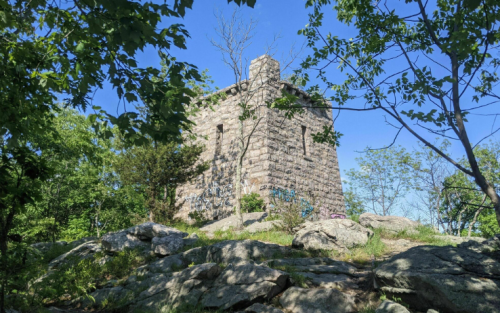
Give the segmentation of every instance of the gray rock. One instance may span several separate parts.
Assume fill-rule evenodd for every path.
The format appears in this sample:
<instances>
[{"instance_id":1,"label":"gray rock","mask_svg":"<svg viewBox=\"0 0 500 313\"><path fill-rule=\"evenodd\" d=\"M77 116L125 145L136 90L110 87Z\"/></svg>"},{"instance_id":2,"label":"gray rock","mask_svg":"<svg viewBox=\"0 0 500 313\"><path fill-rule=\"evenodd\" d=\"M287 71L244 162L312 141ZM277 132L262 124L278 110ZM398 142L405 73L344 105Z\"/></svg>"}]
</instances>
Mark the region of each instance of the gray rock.
<instances>
[{"instance_id":1,"label":"gray rock","mask_svg":"<svg viewBox=\"0 0 500 313\"><path fill-rule=\"evenodd\" d=\"M411 313L404 306L395 302L388 300L384 300L378 307L375 312L378 313Z\"/></svg>"},{"instance_id":2,"label":"gray rock","mask_svg":"<svg viewBox=\"0 0 500 313\"><path fill-rule=\"evenodd\" d=\"M282 291L285 287L289 277L286 273L265 267L252 264L245 264L247 265L228 266L215 281L213 288L203 295L201 303L208 308L216 308L225 310L235 306L242 306L250 304L261 299L269 300Z\"/></svg>"},{"instance_id":3,"label":"gray rock","mask_svg":"<svg viewBox=\"0 0 500 313\"><path fill-rule=\"evenodd\" d=\"M355 267L347 263L329 258L321 258L301 258L279 259L275 259L269 260L262 262L262 265L273 267L292 266L297 272L308 272L320 274L324 273L335 274L340 274L355 275L357 270Z\"/></svg>"},{"instance_id":4,"label":"gray rock","mask_svg":"<svg viewBox=\"0 0 500 313\"><path fill-rule=\"evenodd\" d=\"M124 230L107 234L103 236L101 241L104 249L109 252L119 252L126 248L132 249L141 248L154 250L157 254L164 255L172 254L169 251L173 250L178 251L173 248L182 244L183 246L182 238L189 234L167 226L150 222L134 226ZM156 240L151 245L150 241L154 239ZM171 238L170 240L159 238Z\"/></svg>"},{"instance_id":5,"label":"gray rock","mask_svg":"<svg viewBox=\"0 0 500 313\"><path fill-rule=\"evenodd\" d=\"M195 233L192 234L185 238L183 238L184 244L184 246L190 246L196 243L196 240L197 242L199 238L197 234Z\"/></svg>"},{"instance_id":6,"label":"gray rock","mask_svg":"<svg viewBox=\"0 0 500 313\"><path fill-rule=\"evenodd\" d=\"M184 246L183 238L177 235L172 236L158 237L154 237L152 240L152 248L155 254L162 256L166 256L174 254Z\"/></svg>"},{"instance_id":7,"label":"gray rock","mask_svg":"<svg viewBox=\"0 0 500 313\"><path fill-rule=\"evenodd\" d=\"M283 308L294 313L316 313L339 312L355 312L356 310L355 304L353 296L341 292L335 289L306 289L295 287L291 287L285 291L279 300Z\"/></svg>"},{"instance_id":8,"label":"gray rock","mask_svg":"<svg viewBox=\"0 0 500 313\"><path fill-rule=\"evenodd\" d=\"M375 270L376 282L382 291L401 297L403 301L418 310L426 310L429 306L444 312L497 312L500 305L500 257L486 253L480 253L468 248L456 248L449 246L441 247L421 246L412 248L407 251L393 257L381 265ZM485 245L493 244L494 239Z\"/></svg>"},{"instance_id":9,"label":"gray rock","mask_svg":"<svg viewBox=\"0 0 500 313\"><path fill-rule=\"evenodd\" d=\"M183 232L171 227L166 226L164 225L151 222L147 222L142 224L134 226L125 230L130 234L142 239L142 238L146 239L151 239L154 237L158 237L177 236L182 238L188 236L188 233Z\"/></svg>"},{"instance_id":10,"label":"gray rock","mask_svg":"<svg viewBox=\"0 0 500 313\"><path fill-rule=\"evenodd\" d=\"M90 299L86 299L82 302L84 306L89 306L102 307L106 302L115 305L126 305L134 300L134 292L125 288L121 286L116 287L99 289L89 294L94 298L94 302Z\"/></svg>"},{"instance_id":11,"label":"gray rock","mask_svg":"<svg viewBox=\"0 0 500 313\"><path fill-rule=\"evenodd\" d=\"M187 303L194 306L200 305L206 308L229 309L236 306L245 307L257 301L272 298L285 288L288 278L288 274L265 267L252 264L236 265L228 265L221 273L221 269L216 263L206 263L187 268L180 272L156 275L141 282L140 286L133 282L125 287L130 290L142 290L135 297L135 303L129 308L130 312L152 311L157 312L173 309Z\"/></svg>"},{"instance_id":12,"label":"gray rock","mask_svg":"<svg viewBox=\"0 0 500 313\"><path fill-rule=\"evenodd\" d=\"M349 249L358 245L365 245L370 237L374 234L372 231L349 219L332 219L328 220L322 220L315 222L307 222L298 227L292 243L292 247L317 250L336 250L341 252L345 252Z\"/></svg>"},{"instance_id":13,"label":"gray rock","mask_svg":"<svg viewBox=\"0 0 500 313\"><path fill-rule=\"evenodd\" d=\"M426 313L440 313L438 311L431 309L429 309L429 311L428 309Z\"/></svg>"},{"instance_id":14,"label":"gray rock","mask_svg":"<svg viewBox=\"0 0 500 313\"><path fill-rule=\"evenodd\" d=\"M109 233L103 236L101 242L104 249L109 252L119 252L126 248L133 249L140 248L147 249L151 247L151 243L143 241L137 237L133 235L128 233L128 230L123 230L121 231Z\"/></svg>"},{"instance_id":15,"label":"gray rock","mask_svg":"<svg viewBox=\"0 0 500 313\"><path fill-rule=\"evenodd\" d=\"M416 222L404 217L394 216L380 216L375 214L369 213L364 213L359 216L359 221L362 226L377 229L384 229L389 232L395 234L405 230L410 232L414 232L417 227L421 225L420 223Z\"/></svg>"},{"instance_id":16,"label":"gray rock","mask_svg":"<svg viewBox=\"0 0 500 313\"><path fill-rule=\"evenodd\" d=\"M252 313L282 313L284 312L276 308L259 303L255 303L241 312Z\"/></svg>"},{"instance_id":17,"label":"gray rock","mask_svg":"<svg viewBox=\"0 0 500 313\"><path fill-rule=\"evenodd\" d=\"M458 245L459 248L466 248L474 251L480 253L491 253L500 251L500 234L496 234L496 235L486 240L487 239L476 237L472 237L468 240L463 242Z\"/></svg>"},{"instance_id":18,"label":"gray rock","mask_svg":"<svg viewBox=\"0 0 500 313\"><path fill-rule=\"evenodd\" d=\"M98 237L93 236L89 237L85 237L71 242L67 244L73 246L71 247L76 247L84 243L91 241L97 241L98 239Z\"/></svg>"},{"instance_id":19,"label":"gray rock","mask_svg":"<svg viewBox=\"0 0 500 313\"><path fill-rule=\"evenodd\" d=\"M317 274L309 272L299 272L296 274L299 274L307 278L308 278L307 284L311 287L330 288L334 288L340 290L353 289L357 289L360 287L356 283L353 278L343 274Z\"/></svg>"},{"instance_id":20,"label":"gray rock","mask_svg":"<svg viewBox=\"0 0 500 313\"><path fill-rule=\"evenodd\" d=\"M239 222L236 215L232 215L220 220L211 222L200 228L200 230L209 234L213 234L216 231L226 231L232 228L237 226ZM244 226L248 226L254 223L258 222L262 222L267 216L267 212L255 212L251 213L243 213L243 220Z\"/></svg>"},{"instance_id":21,"label":"gray rock","mask_svg":"<svg viewBox=\"0 0 500 313\"><path fill-rule=\"evenodd\" d=\"M237 263L242 261L268 259L281 255L284 256L292 253L292 249L274 244L263 243L263 242L252 240L245 240L241 241L233 240L227 240L208 246L199 247L191 249L180 254L183 259L189 264L193 262L197 264L210 262L227 264L232 263Z\"/></svg>"},{"instance_id":22,"label":"gray rock","mask_svg":"<svg viewBox=\"0 0 500 313\"><path fill-rule=\"evenodd\" d=\"M280 220L274 220L272 221L266 221L253 223L248 226L244 228L244 231L251 233L254 233L268 231L272 230L279 226L281 222Z\"/></svg>"},{"instance_id":23,"label":"gray rock","mask_svg":"<svg viewBox=\"0 0 500 313\"><path fill-rule=\"evenodd\" d=\"M471 241L474 243L478 242L479 243L480 243L486 240L485 238L477 237L469 237L471 238L465 237L460 237L448 235L435 235L434 237L441 240L446 241L453 244L458 244L469 243L467 242Z\"/></svg>"},{"instance_id":24,"label":"gray rock","mask_svg":"<svg viewBox=\"0 0 500 313\"><path fill-rule=\"evenodd\" d=\"M158 273L169 273L181 268L187 267L187 263L184 261L180 255L172 255L158 260L152 263L142 266L137 269L138 274L143 275L147 272Z\"/></svg>"},{"instance_id":25,"label":"gray rock","mask_svg":"<svg viewBox=\"0 0 500 313\"><path fill-rule=\"evenodd\" d=\"M78 246L74 248L66 253L61 255L53 260L49 264L49 270L57 268L70 259L76 258L81 260L92 257L96 253L102 251L101 246L95 241L89 241Z\"/></svg>"}]
</instances>

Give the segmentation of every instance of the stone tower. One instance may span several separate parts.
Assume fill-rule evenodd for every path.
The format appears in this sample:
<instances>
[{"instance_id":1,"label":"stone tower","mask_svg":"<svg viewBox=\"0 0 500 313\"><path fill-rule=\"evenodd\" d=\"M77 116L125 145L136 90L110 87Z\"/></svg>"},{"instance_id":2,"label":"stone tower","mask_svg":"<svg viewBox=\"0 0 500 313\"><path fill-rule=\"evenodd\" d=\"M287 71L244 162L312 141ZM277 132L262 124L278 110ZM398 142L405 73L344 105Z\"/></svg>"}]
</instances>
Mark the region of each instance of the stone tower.
<instances>
[{"instance_id":1,"label":"stone tower","mask_svg":"<svg viewBox=\"0 0 500 313\"><path fill-rule=\"evenodd\" d=\"M244 124L244 141L248 148L244 157L242 175L242 194L256 192L269 204L274 197L286 201L301 201L311 214L317 218L337 214L345 214L345 208L336 151L335 147L312 142L311 134L324 130L323 126L332 124L332 109L320 109L312 107L310 97L307 93L280 79L280 64L267 54L251 61L249 79L218 91L225 94L225 98L211 109L199 102L200 111L193 120L196 124L193 132L199 136L198 142L207 147L201 157L205 160L211 160L211 168L192 182L179 187L177 191L177 200L183 205L177 216L189 220L189 212L198 212L208 219L222 219L232 214L235 206L235 179L239 143L238 118L241 113L240 103L246 103L255 110L257 118L246 120ZM288 119L283 111L268 108L266 104L281 96L283 91L297 96L299 104L305 108L304 113Z\"/></svg>"}]
</instances>

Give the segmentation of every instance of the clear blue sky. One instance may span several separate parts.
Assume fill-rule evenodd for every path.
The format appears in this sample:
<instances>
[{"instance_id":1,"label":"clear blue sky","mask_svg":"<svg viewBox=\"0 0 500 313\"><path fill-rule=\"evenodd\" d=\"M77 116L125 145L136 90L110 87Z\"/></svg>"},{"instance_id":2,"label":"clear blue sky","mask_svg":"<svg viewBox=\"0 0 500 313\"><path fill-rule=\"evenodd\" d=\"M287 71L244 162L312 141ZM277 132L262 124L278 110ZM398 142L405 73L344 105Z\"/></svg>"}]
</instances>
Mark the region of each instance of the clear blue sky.
<instances>
[{"instance_id":1,"label":"clear blue sky","mask_svg":"<svg viewBox=\"0 0 500 313\"><path fill-rule=\"evenodd\" d=\"M175 22L184 24L191 36L187 43L187 50L173 50L172 54L180 60L195 64L200 70L208 69L210 74L215 81L215 85L222 88L235 82L230 69L224 66L220 52L210 44L210 38L217 38L215 33L216 19L214 15L217 9L221 11L229 18L233 11L237 7L234 3L228 4L226 0L195 0L193 10L188 10L184 19L163 21L164 27ZM275 57L280 61L282 55L286 55L294 43L299 48L304 42L304 37L297 35L297 31L305 26L309 22L304 0L258 0L255 8L242 7L240 12L244 19L252 18L258 21L253 42L247 51L246 56L250 60L263 54L268 43L272 41L273 37L278 34L282 37L277 43L277 49ZM368 146L373 148L382 147L391 143L396 132L394 128L386 125L383 114L375 112L352 112L342 111L335 125L336 130L344 134L337 150L342 177L345 170L357 167L355 160L359 155L358 151L362 151ZM468 128L470 137L473 143L488 134L494 122L494 117L470 116ZM117 107L118 100L114 91L105 88L97 93L93 104L99 105L111 112L123 112L123 106ZM338 22L334 12L327 12L325 19L326 25L325 29L340 37L348 38L356 36L354 30ZM160 67L158 54L151 48L138 56L139 66L149 66ZM410 149L417 146L417 140L406 131L402 131L396 143ZM462 148L458 145L454 145L452 150L456 160L464 154ZM407 6L404 1L400 1L395 4L404 11L411 12L413 8ZM330 68L330 76L343 78L341 73ZM487 113L493 111L493 107L476 113ZM305 49L300 57L306 57L309 50ZM426 135L432 140L436 135ZM500 126L500 121L495 125Z\"/></svg>"}]
</instances>

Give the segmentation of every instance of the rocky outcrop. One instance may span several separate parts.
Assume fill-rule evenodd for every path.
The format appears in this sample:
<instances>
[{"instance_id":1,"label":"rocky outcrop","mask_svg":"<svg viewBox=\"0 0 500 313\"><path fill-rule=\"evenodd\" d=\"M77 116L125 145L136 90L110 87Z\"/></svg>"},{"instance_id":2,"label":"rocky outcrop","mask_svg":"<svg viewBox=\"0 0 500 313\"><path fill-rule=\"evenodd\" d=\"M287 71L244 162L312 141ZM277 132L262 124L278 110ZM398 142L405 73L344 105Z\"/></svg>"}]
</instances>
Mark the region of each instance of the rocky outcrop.
<instances>
[{"instance_id":1,"label":"rocky outcrop","mask_svg":"<svg viewBox=\"0 0 500 313\"><path fill-rule=\"evenodd\" d=\"M190 267L182 271L168 274L160 274L141 281L134 279L122 286L98 290L90 294L96 301L95 305L99 306L108 297L121 297L124 311L141 312L146 311L161 312L188 304L208 308L226 310L232 308L245 308L258 301L268 300L275 296L285 288L289 275L283 272L254 264L230 265L223 269L214 263L206 263Z\"/></svg>"},{"instance_id":2,"label":"rocky outcrop","mask_svg":"<svg viewBox=\"0 0 500 313\"><path fill-rule=\"evenodd\" d=\"M241 241L233 240L228 240L208 246L199 247L191 249L180 254L183 259L190 263L202 263L211 262L228 264L231 263L239 263L240 261L253 260L270 259L281 255L281 256L290 254L294 251L290 248L274 244L265 243L254 240L245 240Z\"/></svg>"},{"instance_id":3,"label":"rocky outcrop","mask_svg":"<svg viewBox=\"0 0 500 313\"><path fill-rule=\"evenodd\" d=\"M415 232L417 227L422 225L420 223L416 222L404 217L394 216L382 216L370 213L362 213L359 218L359 222L362 226L371 228L376 229L384 229L390 233L397 234L397 233L405 230L408 232Z\"/></svg>"},{"instance_id":4,"label":"rocky outcrop","mask_svg":"<svg viewBox=\"0 0 500 313\"><path fill-rule=\"evenodd\" d=\"M236 215L232 215L228 217L217 221L210 222L199 229L209 235L213 235L217 231L226 231L236 227L239 225L239 221ZM267 212L253 212L251 213L246 213L242 214L244 227L247 227L255 223L263 222L267 216Z\"/></svg>"},{"instance_id":5,"label":"rocky outcrop","mask_svg":"<svg viewBox=\"0 0 500 313\"><path fill-rule=\"evenodd\" d=\"M297 231L293 240L292 245L295 248L300 248L318 250L335 250L343 252L358 245L365 245L370 237L374 234L372 231L349 219L331 219L329 220L323 220L315 222L307 222L297 227Z\"/></svg>"},{"instance_id":6,"label":"rocky outcrop","mask_svg":"<svg viewBox=\"0 0 500 313\"><path fill-rule=\"evenodd\" d=\"M78 259L81 260L92 257L96 253L102 251L101 247L97 241L88 241L76 247L52 260L49 264L49 270L51 270L59 267L63 264L70 260Z\"/></svg>"},{"instance_id":7,"label":"rocky outcrop","mask_svg":"<svg viewBox=\"0 0 500 313\"><path fill-rule=\"evenodd\" d=\"M355 267L345 262L339 261L329 258L319 258L299 258L277 259L266 260L261 264L266 266L275 267L293 267L294 270L298 272L309 272L319 274L329 273L330 274L346 274L352 276L356 274L357 270Z\"/></svg>"},{"instance_id":8,"label":"rocky outcrop","mask_svg":"<svg viewBox=\"0 0 500 313\"><path fill-rule=\"evenodd\" d=\"M147 250L149 249L153 251L158 255L163 256L171 255L175 253L184 246L184 241L181 239L185 237L189 234L164 225L148 222L123 230L107 234L103 236L101 242L104 249L108 252L115 253L121 251L126 248L133 249L141 248Z\"/></svg>"},{"instance_id":9,"label":"rocky outcrop","mask_svg":"<svg viewBox=\"0 0 500 313\"><path fill-rule=\"evenodd\" d=\"M325 288L327 289L306 289L295 287L291 287L284 292L279 301L283 308L294 313L314 313L337 312L357 312L353 296L344 293L335 289Z\"/></svg>"},{"instance_id":10,"label":"rocky outcrop","mask_svg":"<svg viewBox=\"0 0 500 313\"><path fill-rule=\"evenodd\" d=\"M497 312L500 305L500 235L481 243L470 241L455 247L447 246L443 247L427 246L415 247L393 257L378 267L375 271L376 281L380 289L387 294L393 294L401 298L413 308L420 310L431 308L437 309L441 312Z\"/></svg>"},{"instance_id":11,"label":"rocky outcrop","mask_svg":"<svg viewBox=\"0 0 500 313\"><path fill-rule=\"evenodd\" d=\"M44 254L56 247L66 247L69 249L71 249L81 245L84 243L97 240L97 237L85 237L78 240L70 242L69 243L65 241L49 242L43 242L32 244L31 247L39 251L40 253Z\"/></svg>"},{"instance_id":12,"label":"rocky outcrop","mask_svg":"<svg viewBox=\"0 0 500 313\"><path fill-rule=\"evenodd\" d=\"M228 266L215 281L213 287L203 295L202 300L203 307L221 309L225 310L234 307L241 306L245 307L254 302L259 301L270 300L284 289L289 276L286 273L266 267L252 264L243 264L245 265Z\"/></svg>"},{"instance_id":13,"label":"rocky outcrop","mask_svg":"<svg viewBox=\"0 0 500 313\"><path fill-rule=\"evenodd\" d=\"M378 307L375 312L376 313L411 313L404 306L395 302L388 300L384 300Z\"/></svg>"}]
</instances>

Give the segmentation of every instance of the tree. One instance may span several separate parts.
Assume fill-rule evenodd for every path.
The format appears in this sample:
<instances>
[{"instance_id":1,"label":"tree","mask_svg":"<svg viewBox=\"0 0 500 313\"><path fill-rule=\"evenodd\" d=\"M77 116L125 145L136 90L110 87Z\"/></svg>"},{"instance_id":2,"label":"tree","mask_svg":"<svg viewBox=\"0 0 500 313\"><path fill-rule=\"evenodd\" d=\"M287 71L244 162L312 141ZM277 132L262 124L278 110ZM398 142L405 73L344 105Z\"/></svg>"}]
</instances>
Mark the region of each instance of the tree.
<instances>
[{"instance_id":1,"label":"tree","mask_svg":"<svg viewBox=\"0 0 500 313\"><path fill-rule=\"evenodd\" d=\"M175 194L175 189L178 185L186 182L196 177L209 168L209 162L198 162L198 159L204 148L198 145L185 144L181 146L175 142L161 144L153 141L150 146L133 147L124 151L121 155L116 165L117 170L123 183L131 185L140 190L144 190L146 197L146 207L148 208L150 221L160 222L171 221L177 209L174 198Z\"/></svg>"},{"instance_id":2,"label":"tree","mask_svg":"<svg viewBox=\"0 0 500 313\"><path fill-rule=\"evenodd\" d=\"M236 170L235 181L235 189L236 203L235 212L238 218L239 224L236 228L243 227L243 218L241 208L242 191L243 165L246 153L252 141L262 135L259 130L259 126L265 115L265 111L268 107L272 107L272 103L267 98L266 89L278 83L280 73L268 79L264 78L268 71L279 70L279 63L277 68L274 60L270 60L269 56L273 54L274 45L278 37L274 37L272 43L265 48L264 57L260 62L250 65L250 76L247 72L248 61L245 57L245 52L251 42L257 23L251 19L248 23L243 22L238 10L234 10L230 19L226 20L222 14L217 16L218 24L216 31L220 40L211 39L211 44L221 52L224 62L231 70L233 74L238 98L238 116ZM292 63L296 56L292 49L290 53L291 60L288 64ZM285 71L287 65L280 70Z\"/></svg>"},{"instance_id":3,"label":"tree","mask_svg":"<svg viewBox=\"0 0 500 313\"><path fill-rule=\"evenodd\" d=\"M411 171L414 166L414 162L409 153L404 148L400 148L391 147L391 148L380 150L367 150L364 156L355 159L360 167L359 171L352 169L347 172L348 183L352 189L356 190L357 201L353 199L359 212L359 200L363 201L363 210L369 210L379 215L388 216L394 211L394 207L398 204L400 199L404 198L412 186L412 178Z\"/></svg>"},{"instance_id":4,"label":"tree","mask_svg":"<svg viewBox=\"0 0 500 313\"><path fill-rule=\"evenodd\" d=\"M305 71L318 68L318 78L334 93L329 98L339 110L369 111L376 110L384 112L394 121L398 134L404 129L445 159L456 168L472 178L480 189L492 202L500 226L500 198L492 182L487 179L478 165L477 157L474 152L474 144L469 140L467 116L477 110L497 103L500 98L496 87L499 80L497 73L500 59L494 52L499 49L500 35L498 28L500 17L500 2L493 0L479 1L441 0L434 4L424 3L420 0L408 0L405 4L369 1L336 1L333 7L340 22L353 27L357 33L353 38L342 38L330 33L324 34L322 27L325 16L323 8L330 4L331 0L311 0L305 5L314 8L309 16L310 22L300 33L307 37L309 46L313 48L315 54L309 55L301 65L305 80L309 78ZM437 135L456 140L464 150L467 160L466 166L445 153L429 141L426 134ZM335 66L346 75L346 79L337 85L338 72L332 73L327 70L331 66ZM485 138L499 130L493 129ZM350 107L344 106L351 103L359 104ZM359 97L363 101L355 101Z\"/></svg>"},{"instance_id":5,"label":"tree","mask_svg":"<svg viewBox=\"0 0 500 313\"><path fill-rule=\"evenodd\" d=\"M479 231L484 237L489 237L500 231L500 227L492 222L494 219L494 213L491 201L485 194L478 190L474 181L467 175L460 171L457 171L445 178L442 193L443 202L441 205L441 210L445 216L444 221L448 223L446 230L449 234L454 234L461 237L465 233L470 237L473 231ZM478 165L489 181L491 181L498 190L500 167L499 163L500 153L500 144L497 142L491 142L475 148L474 152L478 159ZM461 163L466 163L466 160L462 160Z\"/></svg>"},{"instance_id":6,"label":"tree","mask_svg":"<svg viewBox=\"0 0 500 313\"><path fill-rule=\"evenodd\" d=\"M32 201L40 191L26 189L29 184L48 178L49 167L44 163L41 151L31 150L30 139L35 135L53 132L52 123L58 100L62 98L66 105L84 110L91 108L96 112L89 116L95 129L99 131L104 126L103 136L111 136L112 132L105 128L109 122L119 127L127 141L136 144L143 144L148 136L159 141L166 140L169 135L180 135L180 128L189 129L190 123L185 113L193 92L186 84L186 80L200 78L195 66L177 60L168 53L172 46L185 49L185 38L190 35L180 24L174 23L164 29L157 28L162 18L178 18L184 16L187 8L191 8L193 0L175 0L172 5L126 0L104 1L76 0L62 3L44 0L38 1L0 0L0 67L2 71L0 83L0 157L2 161L0 168L0 228L0 267L6 269L7 240L14 216L23 210L26 203ZM95 90L102 88L106 81L116 90L121 102L141 102L149 108L146 119L141 119L136 112L126 112L116 118L91 102ZM151 45L169 62L168 80L156 79L160 74L159 69L138 67L135 57L137 52ZM238 5L243 4L253 7L255 0L234 0ZM3 290L2 286L0 297L0 312L5 313ZM152 123L161 127L151 128Z\"/></svg>"},{"instance_id":7,"label":"tree","mask_svg":"<svg viewBox=\"0 0 500 313\"><path fill-rule=\"evenodd\" d=\"M424 207L424 213L428 218L429 224L439 230L439 226L443 227L443 231L447 231L440 209L443 199L443 194L445 178L451 174L450 165L447 161L430 148L420 143L419 148L414 151L413 155L416 161L413 169L413 173L415 180L415 191L416 200L415 204L417 208ZM439 148L442 152L447 153L447 149L451 144L448 140L444 140L439 144ZM438 146L437 142L433 145Z\"/></svg>"}]
</instances>

